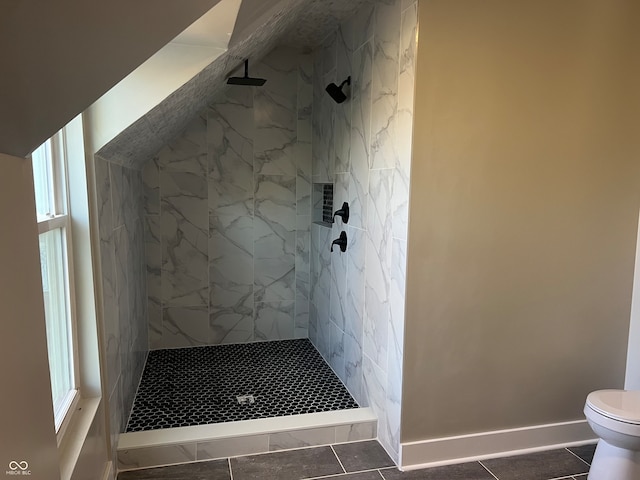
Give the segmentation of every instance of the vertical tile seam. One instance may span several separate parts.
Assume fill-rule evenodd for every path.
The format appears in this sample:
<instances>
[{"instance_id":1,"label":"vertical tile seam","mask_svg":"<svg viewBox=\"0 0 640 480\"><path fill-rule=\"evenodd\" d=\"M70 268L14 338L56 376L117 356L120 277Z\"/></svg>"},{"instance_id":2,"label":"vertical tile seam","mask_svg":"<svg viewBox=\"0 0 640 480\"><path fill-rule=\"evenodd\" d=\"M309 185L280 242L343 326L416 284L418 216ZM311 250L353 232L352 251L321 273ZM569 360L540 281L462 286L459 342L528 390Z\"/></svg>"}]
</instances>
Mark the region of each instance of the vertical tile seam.
<instances>
[{"instance_id":1,"label":"vertical tile seam","mask_svg":"<svg viewBox=\"0 0 640 480\"><path fill-rule=\"evenodd\" d=\"M203 113L205 121L205 135L206 167L205 166L206 176L206 198L207 226L207 287L206 291L207 295L207 323L208 343L210 346L213 342L213 335L212 322L213 308L211 300L212 296L211 269L211 257L212 259L211 243L212 225L211 220L212 214L210 200L209 196L210 192L209 184L211 176L211 158L212 154L209 139L210 106L208 102L206 109Z\"/></svg>"},{"instance_id":2,"label":"vertical tile seam","mask_svg":"<svg viewBox=\"0 0 640 480\"><path fill-rule=\"evenodd\" d=\"M256 104L257 88L252 88L251 95L251 99L252 119L254 126L252 131L254 136L252 143L251 185L252 199L253 206L252 207L251 218L253 234L252 267L252 275L253 273L251 298L252 312L251 317L252 325L250 341L256 341L256 303L255 299L256 287L256 273L255 262L256 242L255 227L256 205L256 146L255 137L257 128L256 127L256 122L257 118L256 111Z\"/></svg>"},{"instance_id":3,"label":"vertical tile seam","mask_svg":"<svg viewBox=\"0 0 640 480\"><path fill-rule=\"evenodd\" d=\"M330 445L331 450L336 458L340 466L343 470L343 471L346 475L347 472L344 466L336 452L333 446L334 445Z\"/></svg>"},{"instance_id":4,"label":"vertical tile seam","mask_svg":"<svg viewBox=\"0 0 640 480\"><path fill-rule=\"evenodd\" d=\"M233 472L231 463L231 459L229 456L227 459L227 463L229 472L230 480L234 480L233 476Z\"/></svg>"},{"instance_id":5,"label":"vertical tile seam","mask_svg":"<svg viewBox=\"0 0 640 480\"><path fill-rule=\"evenodd\" d=\"M591 466L591 464L575 453L568 448L566 448L564 449L573 455L573 456L577 458L581 461L585 463L586 465Z\"/></svg>"}]
</instances>

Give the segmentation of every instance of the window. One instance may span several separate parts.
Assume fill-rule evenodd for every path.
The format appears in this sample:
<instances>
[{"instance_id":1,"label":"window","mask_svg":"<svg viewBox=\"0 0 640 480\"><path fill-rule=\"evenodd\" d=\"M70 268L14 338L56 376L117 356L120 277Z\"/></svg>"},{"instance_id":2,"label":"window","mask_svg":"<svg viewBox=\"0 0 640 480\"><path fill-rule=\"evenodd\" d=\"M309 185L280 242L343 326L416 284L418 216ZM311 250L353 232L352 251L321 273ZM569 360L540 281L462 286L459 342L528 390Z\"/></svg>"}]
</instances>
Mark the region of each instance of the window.
<instances>
[{"instance_id":1,"label":"window","mask_svg":"<svg viewBox=\"0 0 640 480\"><path fill-rule=\"evenodd\" d=\"M65 134L63 130L41 146L32 154L34 185L39 233L40 254L48 352L56 433L60 432L69 411L78 399L74 310L72 301L73 287L71 244L71 225L68 206Z\"/></svg>"}]
</instances>

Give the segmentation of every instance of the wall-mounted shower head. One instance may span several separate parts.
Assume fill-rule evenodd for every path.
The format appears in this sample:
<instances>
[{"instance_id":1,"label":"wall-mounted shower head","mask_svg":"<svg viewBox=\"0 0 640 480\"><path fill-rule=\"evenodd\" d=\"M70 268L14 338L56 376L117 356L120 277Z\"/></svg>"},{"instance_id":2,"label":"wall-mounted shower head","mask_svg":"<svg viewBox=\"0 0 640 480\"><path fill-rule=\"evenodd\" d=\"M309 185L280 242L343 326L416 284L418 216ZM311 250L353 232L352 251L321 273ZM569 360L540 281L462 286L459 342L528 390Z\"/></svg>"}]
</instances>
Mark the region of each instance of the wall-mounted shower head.
<instances>
[{"instance_id":1,"label":"wall-mounted shower head","mask_svg":"<svg viewBox=\"0 0 640 480\"><path fill-rule=\"evenodd\" d=\"M248 72L248 58L244 62L244 72L245 72L243 77L232 77L228 78L227 83L231 85L252 86L261 86L265 84L266 80L267 79L249 77Z\"/></svg>"},{"instance_id":2,"label":"wall-mounted shower head","mask_svg":"<svg viewBox=\"0 0 640 480\"><path fill-rule=\"evenodd\" d=\"M338 87L335 83L331 83L326 87L326 91L332 98L336 103L343 103L347 98L346 94L342 90L345 84L350 86L351 82L351 78L349 75Z\"/></svg>"}]
</instances>

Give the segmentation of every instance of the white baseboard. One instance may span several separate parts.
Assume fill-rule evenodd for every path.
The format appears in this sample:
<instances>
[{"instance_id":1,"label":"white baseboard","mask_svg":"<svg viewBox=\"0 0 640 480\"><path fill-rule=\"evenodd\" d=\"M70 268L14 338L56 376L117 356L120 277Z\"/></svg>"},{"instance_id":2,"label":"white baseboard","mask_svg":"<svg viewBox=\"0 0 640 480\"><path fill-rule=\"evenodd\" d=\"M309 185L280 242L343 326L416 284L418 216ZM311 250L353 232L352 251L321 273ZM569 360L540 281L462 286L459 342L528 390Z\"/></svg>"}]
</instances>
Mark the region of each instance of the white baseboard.
<instances>
[{"instance_id":1,"label":"white baseboard","mask_svg":"<svg viewBox=\"0 0 640 480\"><path fill-rule=\"evenodd\" d=\"M114 480L115 478L113 470L113 463L114 462L110 461L105 465L105 469L102 478L102 480Z\"/></svg>"},{"instance_id":2,"label":"white baseboard","mask_svg":"<svg viewBox=\"0 0 640 480\"><path fill-rule=\"evenodd\" d=\"M408 470L501 457L571 446L577 446L595 442L597 438L589 426L586 420L543 425L496 431L402 443L400 450L400 469Z\"/></svg>"}]
</instances>

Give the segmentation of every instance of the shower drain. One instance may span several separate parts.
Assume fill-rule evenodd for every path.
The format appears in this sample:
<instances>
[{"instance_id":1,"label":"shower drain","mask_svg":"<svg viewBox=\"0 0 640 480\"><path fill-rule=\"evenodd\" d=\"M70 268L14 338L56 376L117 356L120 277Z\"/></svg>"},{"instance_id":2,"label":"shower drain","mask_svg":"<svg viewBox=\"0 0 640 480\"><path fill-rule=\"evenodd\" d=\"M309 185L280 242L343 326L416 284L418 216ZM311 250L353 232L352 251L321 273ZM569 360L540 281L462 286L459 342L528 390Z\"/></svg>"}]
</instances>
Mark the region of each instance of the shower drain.
<instances>
[{"instance_id":1,"label":"shower drain","mask_svg":"<svg viewBox=\"0 0 640 480\"><path fill-rule=\"evenodd\" d=\"M241 395L236 397L237 398L237 402L242 405L255 403L255 397L252 395Z\"/></svg>"}]
</instances>

